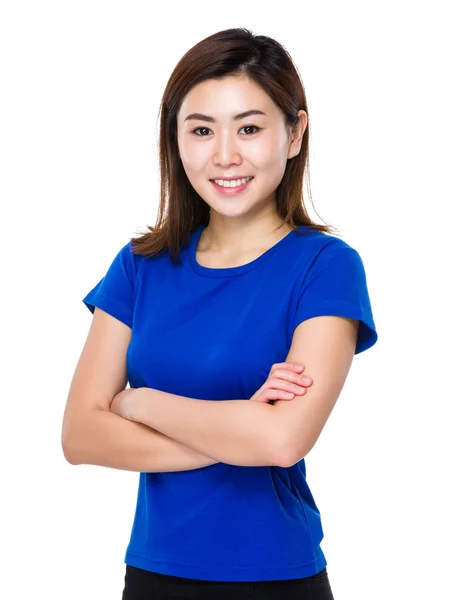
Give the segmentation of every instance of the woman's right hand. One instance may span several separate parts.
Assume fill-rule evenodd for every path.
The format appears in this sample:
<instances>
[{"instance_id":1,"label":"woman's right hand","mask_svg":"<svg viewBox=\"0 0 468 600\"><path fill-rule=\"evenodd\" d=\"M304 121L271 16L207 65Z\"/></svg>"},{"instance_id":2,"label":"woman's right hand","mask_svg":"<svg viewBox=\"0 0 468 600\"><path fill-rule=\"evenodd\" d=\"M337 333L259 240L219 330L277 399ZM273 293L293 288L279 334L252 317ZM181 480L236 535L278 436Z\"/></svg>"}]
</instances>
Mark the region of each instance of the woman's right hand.
<instances>
[{"instance_id":1,"label":"woman's right hand","mask_svg":"<svg viewBox=\"0 0 468 600\"><path fill-rule=\"evenodd\" d=\"M258 391L249 400L275 404L275 401L282 400L292 400L298 395L302 395L306 393L306 389L312 385L313 381L304 381L301 374L304 368L302 365L296 365L292 363L285 362L274 364L271 369L268 378Z\"/></svg>"}]
</instances>

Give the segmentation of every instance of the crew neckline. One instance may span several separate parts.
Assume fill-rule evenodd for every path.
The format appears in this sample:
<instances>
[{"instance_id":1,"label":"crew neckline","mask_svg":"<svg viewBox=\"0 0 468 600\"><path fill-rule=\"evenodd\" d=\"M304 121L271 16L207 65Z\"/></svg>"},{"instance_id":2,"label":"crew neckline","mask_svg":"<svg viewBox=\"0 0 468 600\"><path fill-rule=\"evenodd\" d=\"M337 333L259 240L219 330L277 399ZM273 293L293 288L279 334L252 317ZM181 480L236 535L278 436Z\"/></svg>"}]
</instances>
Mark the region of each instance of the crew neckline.
<instances>
[{"instance_id":1,"label":"crew neckline","mask_svg":"<svg viewBox=\"0 0 468 600\"><path fill-rule=\"evenodd\" d=\"M246 264L233 267L217 268L206 267L200 264L196 259L196 251L203 229L207 226L202 224L195 229L192 234L191 242L188 249L188 262L193 271L198 274L205 277L230 277L240 275L248 272L255 268L272 256L275 252L284 246L292 240L296 230L291 231L275 244L254 260Z\"/></svg>"}]
</instances>

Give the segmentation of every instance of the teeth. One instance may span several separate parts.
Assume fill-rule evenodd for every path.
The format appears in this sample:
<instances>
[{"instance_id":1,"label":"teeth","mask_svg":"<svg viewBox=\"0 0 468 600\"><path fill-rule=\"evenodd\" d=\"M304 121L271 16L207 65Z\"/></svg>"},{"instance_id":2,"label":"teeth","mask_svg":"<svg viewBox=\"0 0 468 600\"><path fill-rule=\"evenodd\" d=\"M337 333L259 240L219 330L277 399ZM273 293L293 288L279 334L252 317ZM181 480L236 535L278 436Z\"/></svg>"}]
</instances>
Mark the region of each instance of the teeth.
<instances>
[{"instance_id":1,"label":"teeth","mask_svg":"<svg viewBox=\"0 0 468 600\"><path fill-rule=\"evenodd\" d=\"M214 181L219 185L223 187L237 187L244 184L248 181L252 179L254 177L247 177L242 179L232 180L231 181L220 179L215 179Z\"/></svg>"}]
</instances>

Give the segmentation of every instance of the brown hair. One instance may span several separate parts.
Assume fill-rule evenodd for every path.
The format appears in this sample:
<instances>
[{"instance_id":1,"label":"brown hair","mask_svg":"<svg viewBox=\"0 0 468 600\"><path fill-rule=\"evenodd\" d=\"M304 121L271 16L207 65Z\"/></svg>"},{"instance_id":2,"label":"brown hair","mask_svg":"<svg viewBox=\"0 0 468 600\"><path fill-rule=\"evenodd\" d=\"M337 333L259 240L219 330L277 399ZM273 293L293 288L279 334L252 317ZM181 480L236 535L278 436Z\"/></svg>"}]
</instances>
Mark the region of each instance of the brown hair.
<instances>
[{"instance_id":1,"label":"brown hair","mask_svg":"<svg viewBox=\"0 0 468 600\"><path fill-rule=\"evenodd\" d=\"M174 264L180 264L180 248L189 242L190 235L199 225L208 225L210 207L196 192L189 181L179 157L177 137L177 115L184 98L192 87L208 79L221 79L228 76L245 76L260 86L283 112L287 126L293 127L299 122L298 111L302 109L308 114L305 93L300 76L289 54L282 45L270 37L253 34L250 30L243 28L232 28L215 33L196 44L179 60L168 81L160 104L159 117L160 203L156 224L140 237L131 238L134 253L146 256L158 255L167 249ZM288 160L284 175L275 193L278 214L284 222L295 228L300 224L320 232L330 234L337 230L333 226L314 223L309 217L303 202L303 178L306 173L308 191L311 198L309 177L309 125L304 132L300 153Z\"/></svg>"}]
</instances>

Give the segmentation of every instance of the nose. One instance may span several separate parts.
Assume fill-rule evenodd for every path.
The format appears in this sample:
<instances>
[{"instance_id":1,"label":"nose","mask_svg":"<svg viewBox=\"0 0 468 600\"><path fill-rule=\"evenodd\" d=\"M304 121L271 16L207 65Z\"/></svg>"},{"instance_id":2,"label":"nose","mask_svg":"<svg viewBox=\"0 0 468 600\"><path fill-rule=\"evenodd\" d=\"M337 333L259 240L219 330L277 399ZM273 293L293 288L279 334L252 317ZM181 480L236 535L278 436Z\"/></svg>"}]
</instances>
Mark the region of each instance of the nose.
<instances>
[{"instance_id":1,"label":"nose","mask_svg":"<svg viewBox=\"0 0 468 600\"><path fill-rule=\"evenodd\" d=\"M222 133L217 136L213 152L213 163L217 165L228 166L232 164L240 164L241 159L237 141L231 133Z\"/></svg>"}]
</instances>

